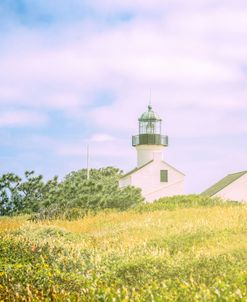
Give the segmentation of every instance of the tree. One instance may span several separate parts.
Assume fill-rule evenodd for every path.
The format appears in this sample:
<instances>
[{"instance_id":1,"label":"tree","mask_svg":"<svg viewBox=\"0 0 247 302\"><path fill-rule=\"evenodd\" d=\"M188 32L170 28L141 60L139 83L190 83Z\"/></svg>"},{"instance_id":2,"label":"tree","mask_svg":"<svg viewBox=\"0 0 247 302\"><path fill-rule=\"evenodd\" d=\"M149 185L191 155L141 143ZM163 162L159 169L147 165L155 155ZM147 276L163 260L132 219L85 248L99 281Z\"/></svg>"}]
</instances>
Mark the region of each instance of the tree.
<instances>
[{"instance_id":1,"label":"tree","mask_svg":"<svg viewBox=\"0 0 247 302\"><path fill-rule=\"evenodd\" d=\"M123 210L143 201L140 189L135 188L130 186L122 189L119 188L118 181L122 174L122 170L112 167L98 169L91 169L90 174L90 180L87 179L87 173L86 169L72 172L65 176L64 180L59 183L57 175L46 183L41 175L36 176L34 171L26 171L23 179L12 173L3 174L0 178L0 215L10 215L16 213L42 213L43 217L49 216L57 217L67 211L71 211L70 213L78 213L77 209L85 211L96 210L112 208Z\"/></svg>"},{"instance_id":2,"label":"tree","mask_svg":"<svg viewBox=\"0 0 247 302\"><path fill-rule=\"evenodd\" d=\"M81 207L89 209L99 209L112 208L125 209L136 203L142 202L143 199L139 189L130 186L120 190L118 183L119 179L122 175L122 171L113 167L105 167L107 168L95 169L91 169L90 174L90 180L87 180L86 175L86 170L84 169L71 173L66 176L64 181L61 185L61 194L67 203L77 207Z\"/></svg>"},{"instance_id":3,"label":"tree","mask_svg":"<svg viewBox=\"0 0 247 302\"><path fill-rule=\"evenodd\" d=\"M0 215L10 215L16 211L16 210L20 210L23 208L22 197L20 193L19 188L21 182L21 178L18 176L12 173L5 173L7 174L3 174L0 178Z\"/></svg>"}]
</instances>

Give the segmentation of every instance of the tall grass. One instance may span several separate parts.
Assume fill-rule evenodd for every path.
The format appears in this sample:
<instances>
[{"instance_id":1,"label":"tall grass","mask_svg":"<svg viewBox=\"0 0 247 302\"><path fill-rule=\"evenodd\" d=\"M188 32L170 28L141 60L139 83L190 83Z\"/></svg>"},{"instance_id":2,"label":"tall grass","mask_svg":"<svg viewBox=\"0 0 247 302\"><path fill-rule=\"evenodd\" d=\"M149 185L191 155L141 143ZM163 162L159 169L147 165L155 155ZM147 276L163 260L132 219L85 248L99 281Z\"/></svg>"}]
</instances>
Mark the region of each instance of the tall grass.
<instances>
[{"instance_id":1,"label":"tall grass","mask_svg":"<svg viewBox=\"0 0 247 302\"><path fill-rule=\"evenodd\" d=\"M75 221L58 220L35 223L21 217L0 219L0 300L7 301L247 301L247 205L215 204L200 204L183 207L182 203L174 208L165 208L166 201L157 209L155 204L125 212L104 212Z\"/></svg>"}]
</instances>

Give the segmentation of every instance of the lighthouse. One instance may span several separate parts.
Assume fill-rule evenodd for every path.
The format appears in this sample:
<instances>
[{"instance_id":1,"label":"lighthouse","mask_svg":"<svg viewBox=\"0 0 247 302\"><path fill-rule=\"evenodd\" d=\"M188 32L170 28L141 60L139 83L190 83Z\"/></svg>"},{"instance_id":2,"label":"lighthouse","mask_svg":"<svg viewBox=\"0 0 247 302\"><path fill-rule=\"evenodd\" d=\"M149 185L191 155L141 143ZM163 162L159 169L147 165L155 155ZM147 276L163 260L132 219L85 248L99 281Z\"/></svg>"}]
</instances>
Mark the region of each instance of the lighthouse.
<instances>
[{"instance_id":1,"label":"lighthouse","mask_svg":"<svg viewBox=\"0 0 247 302\"><path fill-rule=\"evenodd\" d=\"M151 105L148 106L148 111L142 114L140 118L138 119L139 123L139 134L132 137L132 146L136 147L137 153L137 167L140 167L148 162L152 160L157 156L163 159L163 154L164 148L168 146L168 136L162 135L162 120L152 109Z\"/></svg>"},{"instance_id":2,"label":"lighthouse","mask_svg":"<svg viewBox=\"0 0 247 302\"><path fill-rule=\"evenodd\" d=\"M139 124L139 134L132 136L132 146L135 147L137 154L137 164L135 168L121 177L119 184L120 187L133 186L141 188L143 195L147 202L152 202L162 197L178 195L184 194L184 189L185 175L180 171L167 163L164 159L164 151L167 146L168 148L168 136L162 134L162 120L158 114L153 111L151 104L149 104L147 111L142 114L138 120Z\"/></svg>"}]
</instances>

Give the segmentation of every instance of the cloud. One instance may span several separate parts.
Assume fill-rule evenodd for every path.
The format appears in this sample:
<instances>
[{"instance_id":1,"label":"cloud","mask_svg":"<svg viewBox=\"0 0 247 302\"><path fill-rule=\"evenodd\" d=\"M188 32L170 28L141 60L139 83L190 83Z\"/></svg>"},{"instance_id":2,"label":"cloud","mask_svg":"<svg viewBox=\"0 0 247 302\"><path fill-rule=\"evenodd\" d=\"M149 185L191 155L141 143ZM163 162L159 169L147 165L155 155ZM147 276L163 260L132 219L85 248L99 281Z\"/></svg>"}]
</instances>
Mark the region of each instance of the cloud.
<instances>
[{"instance_id":1,"label":"cloud","mask_svg":"<svg viewBox=\"0 0 247 302\"><path fill-rule=\"evenodd\" d=\"M30 111L18 110L14 110L10 111L0 112L0 127L33 127L46 125L48 121L48 117L45 115L39 112Z\"/></svg>"},{"instance_id":2,"label":"cloud","mask_svg":"<svg viewBox=\"0 0 247 302\"><path fill-rule=\"evenodd\" d=\"M106 142L113 141L115 138L112 136L107 134L101 133L97 133L95 134L91 137L89 141L96 142Z\"/></svg>"},{"instance_id":3,"label":"cloud","mask_svg":"<svg viewBox=\"0 0 247 302\"><path fill-rule=\"evenodd\" d=\"M6 30L1 31L0 68L0 127L28 127L30 133L33 125L42 126L47 125L47 138L38 136L31 142L25 137L25 133L18 135L27 148L29 154L43 154L44 148L58 166L73 163L71 167L81 166L87 140L91 140L94 164L99 166L110 163L123 167L127 170L135 165L135 153L131 146L131 135L136 134L138 130L138 117L146 109L149 99L149 89L152 88L153 107L163 118L164 131L172 138L168 157L174 165L178 164L188 173L188 177L203 167L204 172L199 181L204 183L209 182L211 171L228 167L229 156L233 156L236 168L245 163L243 156L239 156L231 144L235 137L241 136L243 141L246 135L247 93L246 89L247 17L247 4L243 1L234 2L226 0L210 1L181 0L129 1L102 0L88 1L71 0L37 1L26 0L24 15L12 7L8 9L10 24L5 17L0 23L6 22ZM217 157L218 164L214 162L213 156ZM196 148L200 140L200 149ZM12 149L18 147L14 143ZM15 141L11 135L10 140ZM36 134L34 129L32 135Z\"/></svg>"},{"instance_id":4,"label":"cloud","mask_svg":"<svg viewBox=\"0 0 247 302\"><path fill-rule=\"evenodd\" d=\"M12 49L4 52L0 60L3 68L0 72L0 103L27 106L36 110L60 110L68 119L72 118L81 119L89 116L92 124L114 134L118 131L129 133L137 129L137 117L145 108L148 101L148 93L150 86L153 90L154 107L169 121L170 113L177 120L186 125L181 128L179 124L173 125L171 131L177 135L185 135L194 136L196 131L195 124L202 124L201 112L204 111L204 131L199 135L212 135L216 124L218 133L230 132L225 125L228 113L221 115L219 124L218 112L223 106L226 111L234 109L242 110L246 108L245 71L239 64L234 63L233 52L241 48L238 44L230 45L228 39L224 40L226 50L220 58L217 52L213 53L210 49L210 37L201 39L200 32L188 25L187 31L191 36L178 38L179 33L185 32L184 27L189 19L193 20L194 11L186 12L180 15L176 24L177 13L171 14L165 27L163 19L154 20L138 18L122 24L107 28L100 32L90 27L83 28L83 23L74 25L74 31L78 34L78 39L68 37L68 32L59 38L55 46L51 41L51 36L44 30L38 31L39 37L31 31L27 30L22 31L19 35L10 39L15 45L24 34L26 43L20 47L18 54ZM104 99L101 106L94 106L95 96L106 90L114 96L114 104L104 105ZM211 33L211 24L205 21L205 30ZM210 14L207 10L202 17L206 18ZM238 131L236 122L233 130ZM125 112L123 119L118 116Z\"/></svg>"}]
</instances>

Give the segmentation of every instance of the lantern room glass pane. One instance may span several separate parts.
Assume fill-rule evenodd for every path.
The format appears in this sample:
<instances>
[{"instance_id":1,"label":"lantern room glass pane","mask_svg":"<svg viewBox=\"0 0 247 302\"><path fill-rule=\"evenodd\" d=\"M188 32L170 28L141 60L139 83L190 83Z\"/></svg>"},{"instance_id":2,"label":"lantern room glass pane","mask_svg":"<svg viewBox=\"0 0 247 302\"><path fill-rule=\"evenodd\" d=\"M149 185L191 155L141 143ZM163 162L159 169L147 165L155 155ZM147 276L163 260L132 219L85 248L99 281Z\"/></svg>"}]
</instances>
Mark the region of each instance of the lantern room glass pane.
<instances>
[{"instance_id":1,"label":"lantern room glass pane","mask_svg":"<svg viewBox=\"0 0 247 302\"><path fill-rule=\"evenodd\" d=\"M139 126L139 134L161 134L161 121L154 121L148 120L150 121L140 121Z\"/></svg>"}]
</instances>

